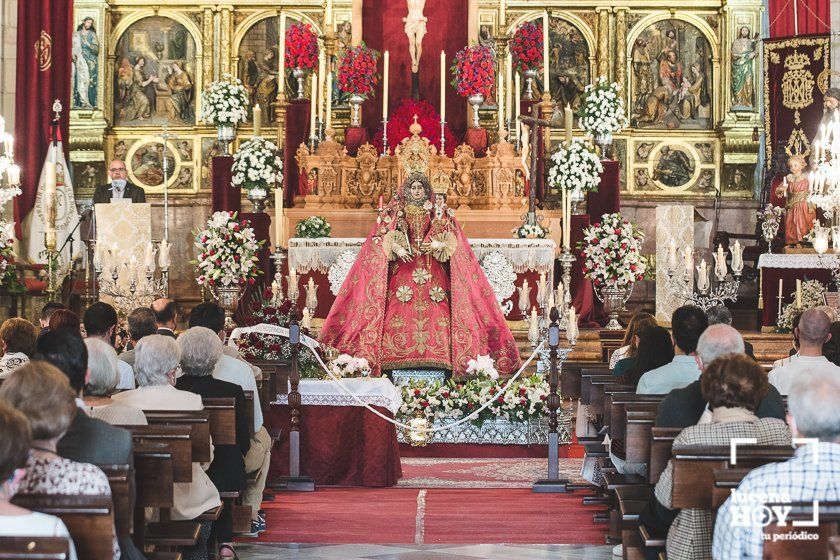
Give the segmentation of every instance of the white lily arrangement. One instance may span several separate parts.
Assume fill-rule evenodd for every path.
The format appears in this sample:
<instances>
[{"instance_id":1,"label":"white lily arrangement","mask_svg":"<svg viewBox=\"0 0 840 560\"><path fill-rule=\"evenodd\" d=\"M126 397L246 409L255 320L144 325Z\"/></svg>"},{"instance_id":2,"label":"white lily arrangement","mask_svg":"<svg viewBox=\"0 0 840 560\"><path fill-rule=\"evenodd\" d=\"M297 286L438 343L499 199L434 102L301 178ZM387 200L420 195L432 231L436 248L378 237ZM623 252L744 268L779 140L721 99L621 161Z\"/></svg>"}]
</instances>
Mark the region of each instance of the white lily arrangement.
<instances>
[{"instance_id":1,"label":"white lily arrangement","mask_svg":"<svg viewBox=\"0 0 840 560\"><path fill-rule=\"evenodd\" d=\"M329 364L330 371L336 378L353 377L368 377L371 372L371 368L367 359L358 357L354 357L347 354L341 354Z\"/></svg>"},{"instance_id":2,"label":"white lily arrangement","mask_svg":"<svg viewBox=\"0 0 840 560\"><path fill-rule=\"evenodd\" d=\"M499 378L499 374L495 367L495 360L488 355L480 355L473 359L469 360L467 363L466 373L488 378L495 381Z\"/></svg>"},{"instance_id":3,"label":"white lily arrangement","mask_svg":"<svg viewBox=\"0 0 840 560\"><path fill-rule=\"evenodd\" d=\"M596 138L607 136L619 131L628 125L628 120L625 112L624 101L621 95L621 85L615 82L609 83L606 77L600 76L594 84L587 85L584 90L583 99L578 112L580 117L579 122L581 127Z\"/></svg>"},{"instance_id":4,"label":"white lily arrangement","mask_svg":"<svg viewBox=\"0 0 840 560\"><path fill-rule=\"evenodd\" d=\"M195 244L199 251L198 258L192 262L196 265L197 284L210 287L243 285L250 282L250 284L259 273L257 253L263 241L257 241L253 228L247 220L239 221L236 213L224 212L216 212L210 218L205 229L196 235Z\"/></svg>"},{"instance_id":5,"label":"white lily arrangement","mask_svg":"<svg viewBox=\"0 0 840 560\"><path fill-rule=\"evenodd\" d=\"M278 146L271 141L261 137L255 137L242 143L234 156L232 167L232 185L247 191L254 189L262 189L267 194L283 181L283 163Z\"/></svg>"},{"instance_id":6,"label":"white lily arrangement","mask_svg":"<svg viewBox=\"0 0 840 560\"><path fill-rule=\"evenodd\" d=\"M550 158L548 173L548 184L553 189L571 192L576 190L582 193L596 191L600 183L603 166L599 156L589 142L578 140L573 140L567 145L562 145L556 149Z\"/></svg>"},{"instance_id":7,"label":"white lily arrangement","mask_svg":"<svg viewBox=\"0 0 840 560\"><path fill-rule=\"evenodd\" d=\"M647 271L647 259L640 253L645 234L631 222L625 219L619 213L603 214L601 221L591 225L584 230L584 237L580 245L583 262L582 268L584 275L592 280L596 288L605 285L623 287L642 279Z\"/></svg>"},{"instance_id":8,"label":"white lily arrangement","mask_svg":"<svg viewBox=\"0 0 840 560\"><path fill-rule=\"evenodd\" d=\"M234 126L238 123L246 121L249 102L249 96L241 81L229 74L225 74L222 80L211 82L202 93L201 120L210 125L215 126L229 125Z\"/></svg>"}]
</instances>

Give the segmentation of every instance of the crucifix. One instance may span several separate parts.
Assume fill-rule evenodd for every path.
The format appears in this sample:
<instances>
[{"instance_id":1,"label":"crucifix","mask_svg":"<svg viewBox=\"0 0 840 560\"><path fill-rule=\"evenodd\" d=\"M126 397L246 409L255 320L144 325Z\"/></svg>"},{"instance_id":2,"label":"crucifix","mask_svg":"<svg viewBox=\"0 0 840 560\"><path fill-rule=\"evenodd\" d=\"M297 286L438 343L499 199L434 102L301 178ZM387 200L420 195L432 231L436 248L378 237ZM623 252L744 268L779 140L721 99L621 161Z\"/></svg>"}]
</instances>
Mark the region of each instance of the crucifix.
<instances>
[{"instance_id":1,"label":"crucifix","mask_svg":"<svg viewBox=\"0 0 840 560\"><path fill-rule=\"evenodd\" d=\"M539 156L538 151L538 142L541 132L540 127L550 129L552 126L551 122L537 117L539 108L537 102L531 106L531 117L520 115L518 117L521 122L529 127L528 141L529 159L528 172L530 184L528 203L528 211L526 219L526 223L532 225L537 225L536 206L536 193L537 165ZM544 147L546 152L549 146L547 142L550 137L546 134L546 143Z\"/></svg>"},{"instance_id":2,"label":"crucifix","mask_svg":"<svg viewBox=\"0 0 840 560\"><path fill-rule=\"evenodd\" d=\"M408 37L412 76L412 96L415 100L419 98L419 65L422 54L422 42L426 32L426 24L428 20L423 14L426 0L407 0L408 15L403 18L405 32Z\"/></svg>"}]
</instances>

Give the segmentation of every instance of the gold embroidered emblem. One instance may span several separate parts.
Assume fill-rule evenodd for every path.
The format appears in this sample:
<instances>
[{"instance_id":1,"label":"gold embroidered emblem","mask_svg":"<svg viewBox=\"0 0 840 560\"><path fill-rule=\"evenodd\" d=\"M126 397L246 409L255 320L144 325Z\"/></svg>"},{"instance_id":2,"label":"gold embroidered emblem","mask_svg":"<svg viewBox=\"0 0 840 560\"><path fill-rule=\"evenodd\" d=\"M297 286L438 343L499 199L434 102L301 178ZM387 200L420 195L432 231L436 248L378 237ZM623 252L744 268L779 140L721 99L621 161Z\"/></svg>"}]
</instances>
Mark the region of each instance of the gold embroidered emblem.
<instances>
[{"instance_id":1,"label":"gold embroidered emblem","mask_svg":"<svg viewBox=\"0 0 840 560\"><path fill-rule=\"evenodd\" d=\"M52 38L46 31L42 30L39 39L34 43L35 57L39 66L39 70L43 72L51 68L52 64Z\"/></svg>"},{"instance_id":2,"label":"gold embroidered emblem","mask_svg":"<svg viewBox=\"0 0 840 560\"><path fill-rule=\"evenodd\" d=\"M795 121L799 120L799 110L810 106L813 102L813 90L815 83L814 75L806 67L810 61L808 55L795 51L785 58L784 66L787 70L783 76L781 86L783 97L783 106L796 110Z\"/></svg>"},{"instance_id":3,"label":"gold embroidered emblem","mask_svg":"<svg viewBox=\"0 0 840 560\"><path fill-rule=\"evenodd\" d=\"M411 300L413 295L412 290L409 286L399 286L396 291L396 296L399 301L403 303L406 303Z\"/></svg>"},{"instance_id":4,"label":"gold embroidered emblem","mask_svg":"<svg viewBox=\"0 0 840 560\"><path fill-rule=\"evenodd\" d=\"M414 282L419 285L422 285L428 282L431 278L431 274L427 269L423 268L418 268L413 271L412 276Z\"/></svg>"},{"instance_id":5,"label":"gold embroidered emblem","mask_svg":"<svg viewBox=\"0 0 840 560\"><path fill-rule=\"evenodd\" d=\"M444 300L446 296L444 289L438 286L430 288L429 295L430 298L433 302L438 303Z\"/></svg>"}]
</instances>

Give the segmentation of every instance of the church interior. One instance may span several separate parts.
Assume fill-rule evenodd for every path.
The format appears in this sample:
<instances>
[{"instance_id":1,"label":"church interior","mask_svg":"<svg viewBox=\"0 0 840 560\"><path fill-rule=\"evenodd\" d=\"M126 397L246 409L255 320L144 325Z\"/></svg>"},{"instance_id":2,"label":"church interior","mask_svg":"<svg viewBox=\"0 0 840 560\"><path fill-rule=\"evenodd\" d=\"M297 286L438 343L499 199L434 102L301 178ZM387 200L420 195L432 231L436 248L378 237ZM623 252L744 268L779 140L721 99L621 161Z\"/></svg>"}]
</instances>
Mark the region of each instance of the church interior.
<instances>
[{"instance_id":1,"label":"church interior","mask_svg":"<svg viewBox=\"0 0 840 560\"><path fill-rule=\"evenodd\" d=\"M628 559L840 558L840 25L840 0L581 0L226 0L0 0L0 558L101 559Z\"/></svg>"}]
</instances>

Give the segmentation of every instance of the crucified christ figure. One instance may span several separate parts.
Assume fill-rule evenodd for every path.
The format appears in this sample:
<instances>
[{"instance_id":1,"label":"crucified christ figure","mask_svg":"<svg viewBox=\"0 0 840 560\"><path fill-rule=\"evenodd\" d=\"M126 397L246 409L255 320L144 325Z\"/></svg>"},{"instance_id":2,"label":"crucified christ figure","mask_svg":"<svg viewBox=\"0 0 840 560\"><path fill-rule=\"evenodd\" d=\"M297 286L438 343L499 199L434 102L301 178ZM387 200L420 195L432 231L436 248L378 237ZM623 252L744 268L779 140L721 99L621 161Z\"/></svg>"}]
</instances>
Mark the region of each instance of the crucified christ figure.
<instances>
[{"instance_id":1,"label":"crucified christ figure","mask_svg":"<svg viewBox=\"0 0 840 560\"><path fill-rule=\"evenodd\" d=\"M412 73L416 74L419 70L419 63L422 53L422 42L423 38L426 33L426 25L427 19L423 14L425 4L425 0L407 0L408 10L408 14L403 20L405 23L405 32L408 37L410 54L412 62Z\"/></svg>"}]
</instances>

